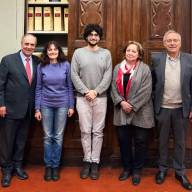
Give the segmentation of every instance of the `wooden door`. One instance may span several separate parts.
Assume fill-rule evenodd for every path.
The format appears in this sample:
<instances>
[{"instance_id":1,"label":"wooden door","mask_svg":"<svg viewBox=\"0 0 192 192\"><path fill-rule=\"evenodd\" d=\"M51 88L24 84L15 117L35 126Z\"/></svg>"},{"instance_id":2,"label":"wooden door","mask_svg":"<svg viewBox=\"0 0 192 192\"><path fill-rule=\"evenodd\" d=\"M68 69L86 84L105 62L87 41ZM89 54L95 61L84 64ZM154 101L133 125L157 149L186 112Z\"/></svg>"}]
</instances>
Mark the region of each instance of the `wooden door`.
<instances>
[{"instance_id":1,"label":"wooden door","mask_svg":"<svg viewBox=\"0 0 192 192\"><path fill-rule=\"evenodd\" d=\"M69 59L71 59L73 53L76 48L82 47L87 44L82 36L85 26L90 23L94 23L98 24L103 27L104 34L100 42L100 46L110 49L112 49L112 26L113 28L112 21L112 12L113 0L71 0L70 3L70 9L69 7L70 12L69 23L70 23L68 39L68 45ZM71 154L75 155L77 156L73 159L79 162L79 160L82 161L82 157L83 153L80 138L80 131L77 111L76 114L72 121L68 125L68 127L65 136L64 149L64 157L67 150ZM111 154L110 135L111 135L109 130L112 126L110 121L109 112L106 119L106 127L104 133L105 134L104 138L102 156L107 162L110 152ZM71 157L69 154L68 156L71 162Z\"/></svg>"},{"instance_id":2,"label":"wooden door","mask_svg":"<svg viewBox=\"0 0 192 192\"><path fill-rule=\"evenodd\" d=\"M145 52L145 62L150 64L150 56L152 52L163 51L162 39L164 32L169 29L176 29L182 36L182 50L188 52L192 52L192 4L190 0L70 0L69 11L69 23L68 46L68 55L70 60L75 49L87 45L81 36L85 25L89 23L97 23L103 27L104 31L104 35L100 44L103 47L107 48L111 51L113 60L113 67L122 60L123 56L122 51L125 44L130 40L135 40L141 42ZM66 164L77 165L82 161L83 155L80 138L80 133L77 112L76 115L70 119L69 119L65 133L64 140L63 160ZM115 128L113 125L113 104L108 94L108 106L106 122L106 126L104 132L104 142L101 156L102 158L102 163L110 165L119 164L119 149L117 141ZM33 123L28 144L27 157L28 161L36 162L43 159L43 141L42 129L39 123ZM157 131L153 128L149 142L149 154L148 165L151 166L156 162L158 155ZM188 165L192 166L191 159L192 161L192 131L190 129L187 135L187 151L186 160ZM173 140L171 139L169 144L170 150L173 148Z\"/></svg>"},{"instance_id":3,"label":"wooden door","mask_svg":"<svg viewBox=\"0 0 192 192\"><path fill-rule=\"evenodd\" d=\"M116 28L117 32L116 53L116 63L122 60L122 50L125 44L130 40L134 40L139 41L142 45L144 49L145 55L145 62L150 65L150 57L153 52L163 51L163 47L162 40L164 33L169 29L173 29L177 31L181 34L182 38L182 50L187 52L191 52L191 21L191 0L129 0L131 1L123 0L119 0L117 4L117 17ZM155 163L158 156L158 149L157 132L155 127L151 133L149 144L150 147L149 152L149 157L148 161L150 166ZM187 147L186 160L188 165L192 165L190 162L191 161L192 143L192 132L190 128L187 137ZM172 149L174 144L172 139L170 139L169 148Z\"/></svg>"}]
</instances>

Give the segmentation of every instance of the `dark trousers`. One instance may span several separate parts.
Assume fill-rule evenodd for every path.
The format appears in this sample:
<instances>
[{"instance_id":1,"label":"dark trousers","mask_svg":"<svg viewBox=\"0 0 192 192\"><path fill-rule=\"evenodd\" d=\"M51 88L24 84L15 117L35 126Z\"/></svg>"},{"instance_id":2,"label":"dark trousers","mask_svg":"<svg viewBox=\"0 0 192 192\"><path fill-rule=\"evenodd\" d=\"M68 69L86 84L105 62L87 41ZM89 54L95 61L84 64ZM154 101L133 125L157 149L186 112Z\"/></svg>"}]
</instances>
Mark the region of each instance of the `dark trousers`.
<instances>
[{"instance_id":1,"label":"dark trousers","mask_svg":"<svg viewBox=\"0 0 192 192\"><path fill-rule=\"evenodd\" d=\"M26 143L30 121L28 117L21 119L9 119L7 118L3 119L3 126L2 124L0 135L1 135L0 148L1 164L3 172L4 171L12 171L14 167L18 167L21 166L23 160L24 152L24 148Z\"/></svg>"},{"instance_id":2,"label":"dark trousers","mask_svg":"<svg viewBox=\"0 0 192 192\"><path fill-rule=\"evenodd\" d=\"M146 152L147 144L146 144L148 133L148 129L143 128L131 125L127 125L125 126L118 126L117 129L118 138L120 147L120 151L121 159L124 170L131 170L134 172L140 172L144 164L144 161L146 156Z\"/></svg>"},{"instance_id":3,"label":"dark trousers","mask_svg":"<svg viewBox=\"0 0 192 192\"><path fill-rule=\"evenodd\" d=\"M160 113L156 116L157 122L157 126L159 130L159 148L160 154L159 165L159 169L164 172L168 170L168 144L170 132L172 130L174 138L174 145L173 164L173 168L175 169L176 173L180 175L184 175L185 169L184 165L185 151L185 145L186 131L188 123L188 119L183 117L182 108L172 109L161 108Z\"/></svg>"}]
</instances>

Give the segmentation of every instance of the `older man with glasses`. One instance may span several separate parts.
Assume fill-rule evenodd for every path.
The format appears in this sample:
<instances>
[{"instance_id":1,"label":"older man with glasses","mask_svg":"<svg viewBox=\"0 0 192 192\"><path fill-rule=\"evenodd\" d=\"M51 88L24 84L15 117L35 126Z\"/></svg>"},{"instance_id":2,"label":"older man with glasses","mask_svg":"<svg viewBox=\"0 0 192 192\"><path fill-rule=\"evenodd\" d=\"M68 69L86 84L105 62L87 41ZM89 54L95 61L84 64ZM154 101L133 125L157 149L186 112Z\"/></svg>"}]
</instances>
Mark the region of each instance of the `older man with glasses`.
<instances>
[{"instance_id":1,"label":"older man with glasses","mask_svg":"<svg viewBox=\"0 0 192 192\"><path fill-rule=\"evenodd\" d=\"M160 153L159 166L159 170L156 176L156 184L162 184L166 178L168 167L168 144L169 136L172 129L175 143L174 146L173 163L173 167L175 171L175 177L181 184L185 189L190 190L192 189L192 186L185 174L185 168L184 164L185 154L185 142L186 132L188 125L189 119L192 120L192 61L192 55L180 51L181 45L181 35L175 31L169 29L165 34L163 38L163 44L166 49L166 53L157 53L152 55L152 66L153 88L154 103L155 115L157 122L157 127L159 131L159 149Z\"/></svg>"}]
</instances>

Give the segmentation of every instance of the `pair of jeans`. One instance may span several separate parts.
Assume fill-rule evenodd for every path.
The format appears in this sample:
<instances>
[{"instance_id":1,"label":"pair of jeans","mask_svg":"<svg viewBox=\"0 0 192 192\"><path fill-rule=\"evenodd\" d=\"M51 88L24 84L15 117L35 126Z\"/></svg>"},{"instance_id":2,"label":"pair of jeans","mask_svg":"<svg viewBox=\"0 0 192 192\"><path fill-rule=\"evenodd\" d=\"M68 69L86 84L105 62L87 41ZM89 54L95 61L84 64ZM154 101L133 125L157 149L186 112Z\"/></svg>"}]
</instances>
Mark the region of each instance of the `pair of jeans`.
<instances>
[{"instance_id":1,"label":"pair of jeans","mask_svg":"<svg viewBox=\"0 0 192 192\"><path fill-rule=\"evenodd\" d=\"M62 149L63 139L64 132L66 124L68 109L69 108L63 107L42 107L41 109L42 117L42 121L44 133L44 160L46 167L50 167L54 168L59 167Z\"/></svg>"}]
</instances>

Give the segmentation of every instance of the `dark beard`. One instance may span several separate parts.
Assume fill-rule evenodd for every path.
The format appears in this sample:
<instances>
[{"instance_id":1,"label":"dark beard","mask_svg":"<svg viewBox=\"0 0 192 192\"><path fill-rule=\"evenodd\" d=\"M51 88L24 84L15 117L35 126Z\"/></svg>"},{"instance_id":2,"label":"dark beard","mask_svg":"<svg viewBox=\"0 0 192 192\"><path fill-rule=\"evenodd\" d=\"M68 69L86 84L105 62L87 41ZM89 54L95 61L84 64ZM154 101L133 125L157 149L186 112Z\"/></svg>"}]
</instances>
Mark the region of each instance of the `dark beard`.
<instances>
[{"instance_id":1,"label":"dark beard","mask_svg":"<svg viewBox=\"0 0 192 192\"><path fill-rule=\"evenodd\" d=\"M88 42L89 46L94 47L98 44L97 42L93 44L94 43Z\"/></svg>"}]
</instances>

